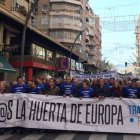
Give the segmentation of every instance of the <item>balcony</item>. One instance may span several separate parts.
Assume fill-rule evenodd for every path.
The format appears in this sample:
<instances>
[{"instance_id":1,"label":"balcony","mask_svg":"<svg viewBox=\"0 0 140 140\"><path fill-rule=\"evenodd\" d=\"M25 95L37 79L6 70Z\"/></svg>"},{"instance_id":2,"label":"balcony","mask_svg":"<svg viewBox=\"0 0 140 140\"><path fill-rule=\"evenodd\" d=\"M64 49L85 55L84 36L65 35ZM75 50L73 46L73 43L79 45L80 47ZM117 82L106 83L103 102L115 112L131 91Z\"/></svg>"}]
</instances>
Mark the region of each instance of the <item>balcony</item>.
<instances>
[{"instance_id":1,"label":"balcony","mask_svg":"<svg viewBox=\"0 0 140 140\"><path fill-rule=\"evenodd\" d=\"M89 52L89 56L96 56L96 52L94 51L89 51L88 54Z\"/></svg>"},{"instance_id":2,"label":"balcony","mask_svg":"<svg viewBox=\"0 0 140 140\"><path fill-rule=\"evenodd\" d=\"M95 36L95 32L94 27L88 27L88 35L91 36Z\"/></svg>"},{"instance_id":3,"label":"balcony","mask_svg":"<svg viewBox=\"0 0 140 140\"><path fill-rule=\"evenodd\" d=\"M60 38L62 39L58 38L54 38L59 42L64 43L69 43L73 44L74 43L74 39L62 38L64 39ZM80 43L82 42L77 40L75 44L82 44Z\"/></svg>"},{"instance_id":4,"label":"balcony","mask_svg":"<svg viewBox=\"0 0 140 140\"><path fill-rule=\"evenodd\" d=\"M96 42L92 43L93 42L87 42L86 45L89 49L94 49L97 45L97 43Z\"/></svg>"},{"instance_id":5,"label":"balcony","mask_svg":"<svg viewBox=\"0 0 140 140\"><path fill-rule=\"evenodd\" d=\"M68 10L68 9L63 10L59 9L61 10L54 10L49 12L51 13L48 13L52 16L57 15L62 15L74 17L79 17L80 19L81 15L76 13L72 10Z\"/></svg>"},{"instance_id":6,"label":"balcony","mask_svg":"<svg viewBox=\"0 0 140 140\"><path fill-rule=\"evenodd\" d=\"M82 2L81 4L81 0L51 0L49 1L54 3L58 2L62 2L69 3L81 6Z\"/></svg>"},{"instance_id":7,"label":"balcony","mask_svg":"<svg viewBox=\"0 0 140 140\"><path fill-rule=\"evenodd\" d=\"M17 3L16 2L15 7L12 8L13 11L17 11L18 12L24 16L26 16L28 11L27 10L25 6L20 5Z\"/></svg>"},{"instance_id":8,"label":"balcony","mask_svg":"<svg viewBox=\"0 0 140 140\"><path fill-rule=\"evenodd\" d=\"M81 25L79 24L74 23L76 24L73 23L65 23L61 22L63 23L50 22L49 29L67 29L72 30L81 31Z\"/></svg>"},{"instance_id":9,"label":"balcony","mask_svg":"<svg viewBox=\"0 0 140 140\"><path fill-rule=\"evenodd\" d=\"M0 0L0 3L5 4L5 1L7 0Z\"/></svg>"}]
</instances>

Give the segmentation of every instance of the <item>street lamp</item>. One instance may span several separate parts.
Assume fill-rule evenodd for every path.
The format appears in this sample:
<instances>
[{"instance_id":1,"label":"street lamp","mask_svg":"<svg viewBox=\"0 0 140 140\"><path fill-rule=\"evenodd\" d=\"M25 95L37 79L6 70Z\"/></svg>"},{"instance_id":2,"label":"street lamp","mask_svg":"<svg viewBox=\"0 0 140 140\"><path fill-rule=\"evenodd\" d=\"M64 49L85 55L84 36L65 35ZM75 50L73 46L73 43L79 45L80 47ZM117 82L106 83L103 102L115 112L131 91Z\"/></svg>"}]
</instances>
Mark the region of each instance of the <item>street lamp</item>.
<instances>
[{"instance_id":1,"label":"street lamp","mask_svg":"<svg viewBox=\"0 0 140 140\"><path fill-rule=\"evenodd\" d=\"M70 64L69 68L70 66L69 71L69 75L70 77L71 66L71 62L72 52L75 46L76 42L80 35L82 35L82 33L86 30L88 29L86 27L84 30L80 31L76 38L75 39L73 45L71 46L70 53Z\"/></svg>"},{"instance_id":2,"label":"street lamp","mask_svg":"<svg viewBox=\"0 0 140 140\"><path fill-rule=\"evenodd\" d=\"M21 65L20 72L20 76L23 76L23 67L24 55L25 45L26 31L28 24L31 14L34 10L37 5L39 0L34 0L34 2L31 7L31 8L27 14L24 25L22 35L21 49Z\"/></svg>"}]
</instances>

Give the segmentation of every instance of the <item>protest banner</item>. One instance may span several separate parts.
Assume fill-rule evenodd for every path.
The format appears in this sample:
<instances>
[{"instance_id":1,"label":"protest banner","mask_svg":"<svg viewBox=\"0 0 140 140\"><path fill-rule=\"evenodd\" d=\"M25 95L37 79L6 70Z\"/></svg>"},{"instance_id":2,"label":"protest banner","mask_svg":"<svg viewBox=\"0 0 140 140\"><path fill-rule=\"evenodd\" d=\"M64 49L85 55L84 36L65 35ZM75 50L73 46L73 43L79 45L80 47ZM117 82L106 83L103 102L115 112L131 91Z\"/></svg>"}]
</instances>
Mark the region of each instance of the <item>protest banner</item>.
<instances>
[{"instance_id":1,"label":"protest banner","mask_svg":"<svg viewBox=\"0 0 140 140\"><path fill-rule=\"evenodd\" d=\"M71 79L73 77L74 77L78 79L83 79L81 80L86 79L101 79L99 78L107 79L114 78L115 79L119 78L117 74L117 72L113 71L100 73L94 74L79 74L74 71L71 71L70 74Z\"/></svg>"},{"instance_id":2,"label":"protest banner","mask_svg":"<svg viewBox=\"0 0 140 140\"><path fill-rule=\"evenodd\" d=\"M82 131L103 132L129 133L135 133L140 134L140 99L129 99L105 98L104 100L94 99L82 99L66 97L66 98L59 96L50 96L40 95L18 94L6 94L4 95L0 95L0 127L14 127L19 126L27 128L53 129L64 130Z\"/></svg>"}]
</instances>

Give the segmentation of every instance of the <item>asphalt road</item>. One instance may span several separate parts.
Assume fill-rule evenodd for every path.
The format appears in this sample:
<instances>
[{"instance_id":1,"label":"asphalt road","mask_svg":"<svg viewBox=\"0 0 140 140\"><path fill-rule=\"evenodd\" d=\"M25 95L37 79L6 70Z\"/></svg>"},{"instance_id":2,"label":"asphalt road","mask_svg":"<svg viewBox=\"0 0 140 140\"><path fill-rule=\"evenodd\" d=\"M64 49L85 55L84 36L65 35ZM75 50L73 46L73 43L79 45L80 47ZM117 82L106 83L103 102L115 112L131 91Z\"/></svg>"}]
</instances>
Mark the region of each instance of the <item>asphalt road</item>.
<instances>
[{"instance_id":1,"label":"asphalt road","mask_svg":"<svg viewBox=\"0 0 140 140\"><path fill-rule=\"evenodd\" d=\"M28 132L21 134L10 134L10 132L6 132L4 135L0 135L0 140L140 140L140 135L135 135L119 134L112 134L94 133L77 132L70 132L62 131L64 132L58 131L52 131L50 132L39 132L41 133L35 132Z\"/></svg>"}]
</instances>

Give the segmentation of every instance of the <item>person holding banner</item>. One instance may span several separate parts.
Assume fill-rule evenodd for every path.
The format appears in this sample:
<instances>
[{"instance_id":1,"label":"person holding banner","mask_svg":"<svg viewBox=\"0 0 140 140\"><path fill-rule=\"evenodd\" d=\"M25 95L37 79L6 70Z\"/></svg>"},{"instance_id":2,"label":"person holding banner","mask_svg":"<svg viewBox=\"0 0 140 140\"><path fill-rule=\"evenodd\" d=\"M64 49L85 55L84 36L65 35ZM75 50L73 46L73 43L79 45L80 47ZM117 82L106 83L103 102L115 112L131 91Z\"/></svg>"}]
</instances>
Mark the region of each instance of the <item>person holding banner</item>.
<instances>
[{"instance_id":1,"label":"person holding banner","mask_svg":"<svg viewBox=\"0 0 140 140\"><path fill-rule=\"evenodd\" d=\"M109 88L106 86L105 87L104 78L103 80L102 78L98 80L98 85L95 89L95 93L98 98L99 96L99 99L104 99L106 97L111 97L111 93Z\"/></svg>"},{"instance_id":2,"label":"person holding banner","mask_svg":"<svg viewBox=\"0 0 140 140\"><path fill-rule=\"evenodd\" d=\"M130 86L127 86L123 88L123 97L128 98L137 98L138 94L138 88L136 86L136 81L132 80L131 79L131 83Z\"/></svg>"},{"instance_id":3,"label":"person holding banner","mask_svg":"<svg viewBox=\"0 0 140 140\"><path fill-rule=\"evenodd\" d=\"M5 89L4 86L3 81L0 81L0 94L3 94Z\"/></svg>"},{"instance_id":4,"label":"person holding banner","mask_svg":"<svg viewBox=\"0 0 140 140\"><path fill-rule=\"evenodd\" d=\"M18 94L27 93L27 86L24 82L22 77L17 77L17 83L13 84L11 88L11 93ZM11 134L17 133L22 134L25 129L20 127L15 127L14 129L13 127Z\"/></svg>"},{"instance_id":5,"label":"person holding banner","mask_svg":"<svg viewBox=\"0 0 140 140\"><path fill-rule=\"evenodd\" d=\"M136 84L138 91L137 98L139 98L140 100L140 80L138 80L137 79Z\"/></svg>"},{"instance_id":6,"label":"person holding banner","mask_svg":"<svg viewBox=\"0 0 140 140\"><path fill-rule=\"evenodd\" d=\"M0 81L0 94L8 93L7 90L7 82L5 81ZM0 128L0 135L3 135L5 132L6 131L5 128Z\"/></svg>"},{"instance_id":7,"label":"person holding banner","mask_svg":"<svg viewBox=\"0 0 140 140\"><path fill-rule=\"evenodd\" d=\"M27 93L27 85L23 82L23 78L21 77L17 77L17 82L14 86L13 84L11 88L11 93Z\"/></svg>"},{"instance_id":8,"label":"person holding banner","mask_svg":"<svg viewBox=\"0 0 140 140\"><path fill-rule=\"evenodd\" d=\"M82 86L79 90L78 92L80 99L83 98L93 98L94 96L93 88L90 87L90 84L88 80L84 80L86 81L83 81Z\"/></svg>"},{"instance_id":9,"label":"person holding banner","mask_svg":"<svg viewBox=\"0 0 140 140\"><path fill-rule=\"evenodd\" d=\"M40 88L43 94L45 93L45 86L42 81L40 77L36 77L35 81L37 85L37 88Z\"/></svg>"},{"instance_id":10,"label":"person holding banner","mask_svg":"<svg viewBox=\"0 0 140 140\"><path fill-rule=\"evenodd\" d=\"M70 97L74 95L75 91L75 86L70 77L68 75L65 80L67 80L65 82L61 84L61 94L65 97L66 96L70 96Z\"/></svg>"},{"instance_id":11,"label":"person holding banner","mask_svg":"<svg viewBox=\"0 0 140 140\"><path fill-rule=\"evenodd\" d=\"M113 87L111 89L111 96L113 97L117 97L122 98L123 94L122 96L122 89L119 84L119 81L114 81Z\"/></svg>"},{"instance_id":12,"label":"person holding banner","mask_svg":"<svg viewBox=\"0 0 140 140\"><path fill-rule=\"evenodd\" d=\"M39 95L43 94L40 88L38 88L36 82L34 81L30 81L31 83L30 87L28 89L28 93L31 94L41 94Z\"/></svg>"},{"instance_id":13,"label":"person holding banner","mask_svg":"<svg viewBox=\"0 0 140 140\"><path fill-rule=\"evenodd\" d=\"M60 88L57 86L56 85L55 79L54 78L50 78L50 80L48 82L49 86L47 90L46 91L46 96L51 95L55 95L59 96L60 94Z\"/></svg>"}]
</instances>

